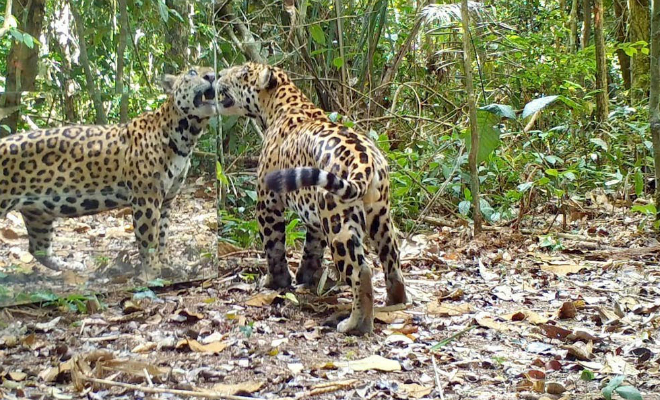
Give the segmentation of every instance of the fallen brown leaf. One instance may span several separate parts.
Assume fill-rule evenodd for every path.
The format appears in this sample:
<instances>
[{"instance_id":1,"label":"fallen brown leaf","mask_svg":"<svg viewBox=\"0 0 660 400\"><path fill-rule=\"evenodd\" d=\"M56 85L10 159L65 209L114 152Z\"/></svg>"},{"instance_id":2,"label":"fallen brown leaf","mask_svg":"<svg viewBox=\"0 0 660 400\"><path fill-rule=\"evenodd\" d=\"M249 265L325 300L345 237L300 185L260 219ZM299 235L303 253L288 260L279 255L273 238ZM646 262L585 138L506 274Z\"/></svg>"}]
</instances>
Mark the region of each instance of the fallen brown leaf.
<instances>
[{"instance_id":1,"label":"fallen brown leaf","mask_svg":"<svg viewBox=\"0 0 660 400\"><path fill-rule=\"evenodd\" d=\"M561 319L571 319L575 318L577 314L577 310L573 302L571 301L567 301L569 302L564 302L558 312L558 318Z\"/></svg>"},{"instance_id":2,"label":"fallen brown leaf","mask_svg":"<svg viewBox=\"0 0 660 400\"><path fill-rule=\"evenodd\" d=\"M566 338L566 337L573 332L571 331L556 325L544 324L539 326L543 331L546 336L552 339L558 339L562 340Z\"/></svg>"},{"instance_id":3,"label":"fallen brown leaf","mask_svg":"<svg viewBox=\"0 0 660 400\"><path fill-rule=\"evenodd\" d=\"M387 324L396 323L394 322L403 323L409 323L412 319L412 315L405 312L399 311L392 312L377 312L374 314L374 318L379 321Z\"/></svg>"},{"instance_id":4,"label":"fallen brown leaf","mask_svg":"<svg viewBox=\"0 0 660 400\"><path fill-rule=\"evenodd\" d=\"M545 264L541 266L541 270L552 273L556 275L561 277L565 276L569 274L574 274L579 272L584 269L588 267L584 265L574 264Z\"/></svg>"},{"instance_id":5,"label":"fallen brown leaf","mask_svg":"<svg viewBox=\"0 0 660 400\"><path fill-rule=\"evenodd\" d=\"M352 361L339 361L329 362L321 365L320 368L325 369L348 368L354 371L358 371L377 370L386 372L399 371L401 370L401 366L399 362L395 360L388 359L378 355L373 355L363 359Z\"/></svg>"},{"instance_id":6,"label":"fallen brown leaf","mask_svg":"<svg viewBox=\"0 0 660 400\"><path fill-rule=\"evenodd\" d=\"M279 292L271 290L260 292L246 300L245 304L249 306L261 307L269 305L277 298Z\"/></svg>"},{"instance_id":7,"label":"fallen brown leaf","mask_svg":"<svg viewBox=\"0 0 660 400\"><path fill-rule=\"evenodd\" d=\"M401 384L399 387L401 393L410 398L418 399L427 396L433 390L433 386L425 386L415 383L410 384Z\"/></svg>"},{"instance_id":8,"label":"fallen brown leaf","mask_svg":"<svg viewBox=\"0 0 660 400\"><path fill-rule=\"evenodd\" d=\"M263 386L265 382L263 381L247 381L243 382L234 384L217 384L213 386L210 390L206 390L203 392L218 393L228 395L239 395L241 394L246 395L254 393L260 390Z\"/></svg>"},{"instance_id":9,"label":"fallen brown leaf","mask_svg":"<svg viewBox=\"0 0 660 400\"><path fill-rule=\"evenodd\" d=\"M191 339L183 339L176 343L175 348L180 349L189 348L192 352L207 353L219 353L225 349L230 345L224 341L220 341L212 342L208 344L202 344L195 340Z\"/></svg>"},{"instance_id":10,"label":"fallen brown leaf","mask_svg":"<svg viewBox=\"0 0 660 400\"><path fill-rule=\"evenodd\" d=\"M472 307L469 303L456 304L444 303L433 302L428 304L427 308L427 312L441 317L457 316L473 312L474 311Z\"/></svg>"}]
</instances>

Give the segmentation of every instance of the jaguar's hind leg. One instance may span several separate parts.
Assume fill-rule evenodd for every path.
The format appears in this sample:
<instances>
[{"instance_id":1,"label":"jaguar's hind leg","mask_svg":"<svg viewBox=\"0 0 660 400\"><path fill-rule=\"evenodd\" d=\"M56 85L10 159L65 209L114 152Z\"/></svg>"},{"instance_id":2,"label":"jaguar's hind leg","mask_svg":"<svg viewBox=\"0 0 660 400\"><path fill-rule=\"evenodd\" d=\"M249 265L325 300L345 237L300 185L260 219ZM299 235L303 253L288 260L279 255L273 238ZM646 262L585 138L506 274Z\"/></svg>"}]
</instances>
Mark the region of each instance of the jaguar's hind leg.
<instances>
[{"instance_id":1,"label":"jaguar's hind leg","mask_svg":"<svg viewBox=\"0 0 660 400\"><path fill-rule=\"evenodd\" d=\"M394 230L394 225L388 212L389 208L388 204L383 202L371 205L368 209L367 223L371 238L373 244L383 267L385 277L387 297L386 305L403 304L408 302L404 281L400 266L399 249Z\"/></svg>"},{"instance_id":2,"label":"jaguar's hind leg","mask_svg":"<svg viewBox=\"0 0 660 400\"><path fill-rule=\"evenodd\" d=\"M52 239L54 230L53 226L55 221L52 217L37 210L23 210L21 213L28 233L29 241L29 251L35 258L39 262L46 267L53 270L60 271L66 267L66 263L62 260L52 254Z\"/></svg>"},{"instance_id":3,"label":"jaguar's hind leg","mask_svg":"<svg viewBox=\"0 0 660 400\"><path fill-rule=\"evenodd\" d=\"M326 211L322 213L323 223L329 222L329 228L330 246L334 262L340 275L352 289L353 301L350 317L339 323L337 328L339 332L357 334L371 333L373 329L373 298L372 275L370 267L365 263L364 246L364 211L361 205L353 205L347 206L342 204L334 206L331 212ZM332 195L326 194L326 202L332 204L334 200ZM343 216L343 218L336 218L336 216Z\"/></svg>"},{"instance_id":4,"label":"jaguar's hind leg","mask_svg":"<svg viewBox=\"0 0 660 400\"><path fill-rule=\"evenodd\" d=\"M260 195L257 204L257 216L262 242L264 246L268 264L268 272L265 282L265 286L272 289L279 289L291 286L292 278L288 268L285 249L285 228L284 205L282 197L274 192L269 191L261 187L259 191Z\"/></svg>"},{"instance_id":5,"label":"jaguar's hind leg","mask_svg":"<svg viewBox=\"0 0 660 400\"><path fill-rule=\"evenodd\" d=\"M296 274L296 280L298 284L303 284L309 287L314 287L319 283L324 251L327 246L327 242L323 233L314 227L308 226L306 236L304 249L301 264Z\"/></svg>"}]
</instances>

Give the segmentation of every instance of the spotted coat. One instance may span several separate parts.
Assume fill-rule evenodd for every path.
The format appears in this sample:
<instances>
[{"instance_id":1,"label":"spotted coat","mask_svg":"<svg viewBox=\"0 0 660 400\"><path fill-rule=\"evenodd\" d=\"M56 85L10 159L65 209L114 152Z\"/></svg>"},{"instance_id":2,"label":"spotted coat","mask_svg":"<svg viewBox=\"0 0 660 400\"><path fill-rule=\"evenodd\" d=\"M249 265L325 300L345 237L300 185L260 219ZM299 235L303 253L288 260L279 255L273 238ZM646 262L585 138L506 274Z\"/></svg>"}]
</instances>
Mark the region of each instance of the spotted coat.
<instances>
[{"instance_id":1,"label":"spotted coat","mask_svg":"<svg viewBox=\"0 0 660 400\"><path fill-rule=\"evenodd\" d=\"M162 84L169 97L157 111L145 113L125 124L100 126L69 126L18 133L0 140L0 219L13 209L21 213L28 232L30 253L46 267L57 270L66 267L66 263L53 255L51 244L54 231L53 224L56 219L82 216L127 206L132 207L135 233L146 278L159 275L161 252L165 247L169 218L170 206L187 174L190 156L201 132L215 112L214 91L212 85L216 75L210 69L192 69L178 76L164 75Z\"/></svg>"},{"instance_id":2,"label":"spotted coat","mask_svg":"<svg viewBox=\"0 0 660 400\"><path fill-rule=\"evenodd\" d=\"M387 304L406 303L407 298L399 261L399 250L390 213L388 163L371 140L338 123L333 122L298 89L281 69L259 64L248 63L219 72L216 86L220 115L245 115L256 119L265 131L263 148L258 169L258 190L257 217L268 261L267 287L284 288L292 283L285 254L285 230L284 207L292 208L305 222L307 229L303 258L296 275L297 282L315 286L319 280L324 250L329 244L334 262L343 280L351 286L354 299L350 317L339 324L338 331L361 334L373 331L373 295L371 270L365 262L366 244L371 244L383 265L386 279Z\"/></svg>"}]
</instances>

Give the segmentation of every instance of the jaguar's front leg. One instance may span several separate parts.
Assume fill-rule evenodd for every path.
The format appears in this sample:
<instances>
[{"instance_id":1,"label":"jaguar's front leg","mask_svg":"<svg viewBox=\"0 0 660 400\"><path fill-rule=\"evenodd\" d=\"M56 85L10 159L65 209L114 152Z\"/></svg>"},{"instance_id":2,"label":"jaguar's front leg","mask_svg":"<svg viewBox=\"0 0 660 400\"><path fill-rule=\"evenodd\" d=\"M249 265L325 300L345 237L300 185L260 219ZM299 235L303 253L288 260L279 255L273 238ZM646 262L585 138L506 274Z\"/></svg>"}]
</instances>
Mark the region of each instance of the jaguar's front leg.
<instances>
[{"instance_id":1,"label":"jaguar's front leg","mask_svg":"<svg viewBox=\"0 0 660 400\"><path fill-rule=\"evenodd\" d=\"M151 280L160 276L161 268L159 257L160 250L159 245L159 237L162 200L156 196L137 196L132 200L133 220L134 230L139 250L142 267L141 276L146 280Z\"/></svg>"}]
</instances>

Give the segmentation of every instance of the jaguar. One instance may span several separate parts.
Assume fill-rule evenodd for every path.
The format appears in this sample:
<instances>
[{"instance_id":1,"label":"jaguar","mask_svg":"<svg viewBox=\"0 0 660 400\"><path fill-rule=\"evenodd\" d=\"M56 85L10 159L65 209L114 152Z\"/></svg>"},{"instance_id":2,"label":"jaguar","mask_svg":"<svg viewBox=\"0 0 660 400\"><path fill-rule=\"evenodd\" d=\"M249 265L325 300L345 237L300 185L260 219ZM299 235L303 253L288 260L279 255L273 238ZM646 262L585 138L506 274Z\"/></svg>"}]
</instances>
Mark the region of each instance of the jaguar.
<instances>
[{"instance_id":1,"label":"jaguar","mask_svg":"<svg viewBox=\"0 0 660 400\"><path fill-rule=\"evenodd\" d=\"M211 68L196 68L177 75L162 75L161 86L168 97L158 109L143 113L126 123L111 125L74 125L17 133L0 139L0 219L13 210L20 212L28 233L29 251L43 266L53 270L72 268L64 260L55 256L52 249L55 221L59 218L69 218L95 214L112 209L131 207L134 227L144 277L150 279L160 274L167 237L171 204L182 186L189 168L191 154L202 131L207 125L210 117L216 114L215 93L213 85L215 74Z\"/></svg>"},{"instance_id":2,"label":"jaguar","mask_svg":"<svg viewBox=\"0 0 660 400\"><path fill-rule=\"evenodd\" d=\"M294 210L306 224L306 234L302 260L295 277L298 284L313 286L318 284L325 249L329 246L333 261L341 279L351 287L353 299L350 315L338 324L337 330L344 333L361 334L373 332L373 303L372 271L365 259L369 245L377 254L384 271L388 305L407 303L408 299L399 260L399 250L390 208L389 172L387 160L370 139L339 123L331 121L324 111L309 100L282 69L264 64L248 63L219 71L215 84L219 114L252 117L264 131L264 139L257 172L257 219L268 265L265 283L267 287L277 289L289 287L293 281L286 258L285 239L285 207Z\"/></svg>"}]
</instances>

